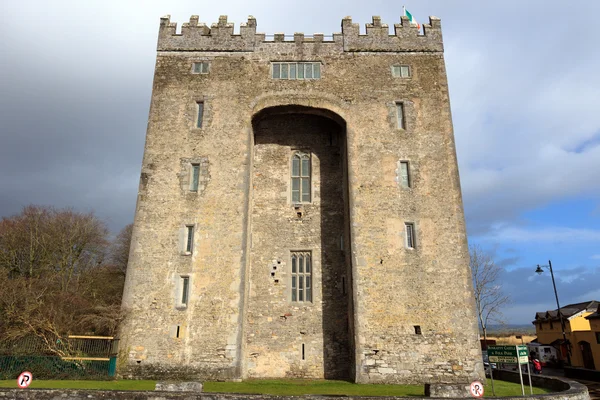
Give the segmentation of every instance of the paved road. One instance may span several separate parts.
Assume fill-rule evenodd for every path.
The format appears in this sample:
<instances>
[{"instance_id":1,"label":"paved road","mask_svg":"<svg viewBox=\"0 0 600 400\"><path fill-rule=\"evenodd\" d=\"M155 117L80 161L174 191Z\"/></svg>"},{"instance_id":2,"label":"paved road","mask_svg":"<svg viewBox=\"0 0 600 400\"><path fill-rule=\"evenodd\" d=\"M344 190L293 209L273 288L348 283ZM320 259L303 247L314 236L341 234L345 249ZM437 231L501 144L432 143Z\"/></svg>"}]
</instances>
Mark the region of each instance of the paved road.
<instances>
[{"instance_id":1,"label":"paved road","mask_svg":"<svg viewBox=\"0 0 600 400\"><path fill-rule=\"evenodd\" d=\"M595 382L580 380L576 380L579 382L586 385L588 389L591 400L600 400L600 382Z\"/></svg>"},{"instance_id":2,"label":"paved road","mask_svg":"<svg viewBox=\"0 0 600 400\"><path fill-rule=\"evenodd\" d=\"M585 380L568 378L583 384L587 386L590 396L591 400L600 400L600 382L587 381ZM551 376L564 377L564 371L560 369L544 368L542 373L545 375Z\"/></svg>"}]
</instances>

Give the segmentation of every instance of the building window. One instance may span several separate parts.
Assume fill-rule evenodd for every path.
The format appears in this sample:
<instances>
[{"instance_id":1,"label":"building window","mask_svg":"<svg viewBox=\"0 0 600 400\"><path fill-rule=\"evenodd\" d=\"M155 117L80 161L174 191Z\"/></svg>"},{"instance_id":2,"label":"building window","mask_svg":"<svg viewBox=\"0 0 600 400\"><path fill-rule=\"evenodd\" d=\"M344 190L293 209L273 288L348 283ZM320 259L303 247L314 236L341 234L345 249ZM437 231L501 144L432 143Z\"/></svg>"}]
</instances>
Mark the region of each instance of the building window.
<instances>
[{"instance_id":1,"label":"building window","mask_svg":"<svg viewBox=\"0 0 600 400\"><path fill-rule=\"evenodd\" d=\"M543 324L541 323L539 323L539 330L543 330Z\"/></svg>"},{"instance_id":2,"label":"building window","mask_svg":"<svg viewBox=\"0 0 600 400\"><path fill-rule=\"evenodd\" d=\"M410 76L410 67L407 65L393 65L392 68L392 73L393 77L400 78L409 78Z\"/></svg>"},{"instance_id":3,"label":"building window","mask_svg":"<svg viewBox=\"0 0 600 400\"><path fill-rule=\"evenodd\" d=\"M306 153L297 152L292 156L291 177L292 203L307 203L311 201L311 160L310 155Z\"/></svg>"},{"instance_id":4,"label":"building window","mask_svg":"<svg viewBox=\"0 0 600 400\"><path fill-rule=\"evenodd\" d=\"M550 321L549 326L550 326L550 330L554 329L553 328L553 323L554 322Z\"/></svg>"},{"instance_id":5,"label":"building window","mask_svg":"<svg viewBox=\"0 0 600 400\"><path fill-rule=\"evenodd\" d=\"M188 276L180 276L179 289L178 303L178 307L182 307L183 308L188 306L189 299L190 283L190 277Z\"/></svg>"},{"instance_id":6,"label":"building window","mask_svg":"<svg viewBox=\"0 0 600 400\"><path fill-rule=\"evenodd\" d=\"M404 104L401 102L397 102L396 105L397 123L397 127L400 129L406 129L405 119L404 108Z\"/></svg>"},{"instance_id":7,"label":"building window","mask_svg":"<svg viewBox=\"0 0 600 400\"><path fill-rule=\"evenodd\" d=\"M306 251L301 252L292 252L291 257L291 302L312 302L312 276L311 253Z\"/></svg>"},{"instance_id":8,"label":"building window","mask_svg":"<svg viewBox=\"0 0 600 400\"><path fill-rule=\"evenodd\" d=\"M194 62L193 65L192 72L196 74L208 74L209 70L209 64L206 60L201 62Z\"/></svg>"},{"instance_id":9,"label":"building window","mask_svg":"<svg viewBox=\"0 0 600 400\"><path fill-rule=\"evenodd\" d=\"M422 331L420 326L419 325L415 325L414 328L415 334L420 335L422 334Z\"/></svg>"},{"instance_id":10,"label":"building window","mask_svg":"<svg viewBox=\"0 0 600 400\"><path fill-rule=\"evenodd\" d=\"M321 62L272 62L272 79L299 80L321 79Z\"/></svg>"},{"instance_id":11,"label":"building window","mask_svg":"<svg viewBox=\"0 0 600 400\"><path fill-rule=\"evenodd\" d=\"M196 128L202 128L203 124L204 104L203 102L197 102L197 115Z\"/></svg>"},{"instance_id":12,"label":"building window","mask_svg":"<svg viewBox=\"0 0 600 400\"><path fill-rule=\"evenodd\" d=\"M190 191L197 192L198 190L199 181L200 169L200 164L192 164L191 167L191 174Z\"/></svg>"},{"instance_id":13,"label":"building window","mask_svg":"<svg viewBox=\"0 0 600 400\"><path fill-rule=\"evenodd\" d=\"M406 237L406 244L407 248L415 248L416 241L415 240L414 224L412 223L405 223Z\"/></svg>"},{"instance_id":14,"label":"building window","mask_svg":"<svg viewBox=\"0 0 600 400\"><path fill-rule=\"evenodd\" d=\"M186 243L185 252L191 254L193 250L194 225L187 225L186 228L186 234L187 232L186 239Z\"/></svg>"},{"instance_id":15,"label":"building window","mask_svg":"<svg viewBox=\"0 0 600 400\"><path fill-rule=\"evenodd\" d=\"M401 161L400 164L400 179L401 187L406 188L410 188L409 167L409 162L407 161Z\"/></svg>"},{"instance_id":16,"label":"building window","mask_svg":"<svg viewBox=\"0 0 600 400\"><path fill-rule=\"evenodd\" d=\"M600 332L597 332L595 333L596 339L597 344L600 344Z\"/></svg>"}]
</instances>

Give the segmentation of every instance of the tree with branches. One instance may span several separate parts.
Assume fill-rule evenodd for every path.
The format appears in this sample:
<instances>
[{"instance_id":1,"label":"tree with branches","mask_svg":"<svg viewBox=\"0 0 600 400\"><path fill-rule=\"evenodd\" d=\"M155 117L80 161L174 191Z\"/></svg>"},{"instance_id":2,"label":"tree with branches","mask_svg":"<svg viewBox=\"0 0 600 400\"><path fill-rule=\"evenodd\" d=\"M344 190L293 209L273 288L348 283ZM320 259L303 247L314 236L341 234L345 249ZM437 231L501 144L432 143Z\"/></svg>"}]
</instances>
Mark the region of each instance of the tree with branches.
<instances>
[{"instance_id":1,"label":"tree with branches","mask_svg":"<svg viewBox=\"0 0 600 400\"><path fill-rule=\"evenodd\" d=\"M104 223L91 213L82 213L69 209L57 209L50 207L26 206L20 214L0 219L0 281L2 285L0 292L0 346L32 338L36 338L43 343L46 351L60 356L64 350L60 338L72 334L113 335L122 317L120 305L124 278L122 267L111 263L109 233Z\"/></svg>"},{"instance_id":2,"label":"tree with branches","mask_svg":"<svg viewBox=\"0 0 600 400\"><path fill-rule=\"evenodd\" d=\"M485 343L487 344L487 330L488 322L492 321L502 323L502 316L501 308L510 302L509 296L505 295L499 282L499 279L502 268L495 263L491 255L478 246L474 245L469 247L470 253L470 265L473 283L476 306L479 323L483 333Z\"/></svg>"}]
</instances>

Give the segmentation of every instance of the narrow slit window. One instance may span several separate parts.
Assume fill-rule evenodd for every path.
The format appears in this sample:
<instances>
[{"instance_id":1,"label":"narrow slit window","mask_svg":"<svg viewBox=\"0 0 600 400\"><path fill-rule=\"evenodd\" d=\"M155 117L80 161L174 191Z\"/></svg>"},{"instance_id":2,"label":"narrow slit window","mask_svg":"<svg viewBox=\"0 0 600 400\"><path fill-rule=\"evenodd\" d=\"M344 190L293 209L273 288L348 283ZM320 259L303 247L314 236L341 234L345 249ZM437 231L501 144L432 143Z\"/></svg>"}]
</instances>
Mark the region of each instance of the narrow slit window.
<instances>
[{"instance_id":1,"label":"narrow slit window","mask_svg":"<svg viewBox=\"0 0 600 400\"><path fill-rule=\"evenodd\" d=\"M309 203L311 200L311 160L310 155L298 152L294 154L292 158L291 175L291 179L292 203Z\"/></svg>"},{"instance_id":2,"label":"narrow slit window","mask_svg":"<svg viewBox=\"0 0 600 400\"><path fill-rule=\"evenodd\" d=\"M400 102L399 101L396 105L397 123L397 127L400 129L405 129L406 127L405 123L404 104Z\"/></svg>"},{"instance_id":3,"label":"narrow slit window","mask_svg":"<svg viewBox=\"0 0 600 400\"><path fill-rule=\"evenodd\" d=\"M405 224L406 236L406 244L407 248L415 248L415 246L414 223L407 223Z\"/></svg>"},{"instance_id":4,"label":"narrow slit window","mask_svg":"<svg viewBox=\"0 0 600 400\"><path fill-rule=\"evenodd\" d=\"M204 102L197 102L197 118L196 127L198 128L202 128L203 126Z\"/></svg>"},{"instance_id":5,"label":"narrow slit window","mask_svg":"<svg viewBox=\"0 0 600 400\"><path fill-rule=\"evenodd\" d=\"M192 164L192 175L191 180L190 191L197 192L198 190L199 179L200 169L200 164Z\"/></svg>"},{"instance_id":6,"label":"narrow slit window","mask_svg":"<svg viewBox=\"0 0 600 400\"><path fill-rule=\"evenodd\" d=\"M182 285L181 292L181 306L185 306L184 307L188 305L189 295L189 279L191 279L187 276L182 276L181 279L182 280L181 285Z\"/></svg>"},{"instance_id":7,"label":"narrow slit window","mask_svg":"<svg viewBox=\"0 0 600 400\"><path fill-rule=\"evenodd\" d=\"M302 360L305 360L305 344L303 343L301 347L302 347L301 352L301 356Z\"/></svg>"},{"instance_id":8,"label":"narrow slit window","mask_svg":"<svg viewBox=\"0 0 600 400\"><path fill-rule=\"evenodd\" d=\"M194 225L189 225L187 226L186 227L187 234L186 243L186 252L188 253L192 253L193 249Z\"/></svg>"},{"instance_id":9,"label":"narrow slit window","mask_svg":"<svg viewBox=\"0 0 600 400\"><path fill-rule=\"evenodd\" d=\"M400 176L401 186L404 188L410 188L409 167L409 162L407 161L401 161L400 164Z\"/></svg>"},{"instance_id":10,"label":"narrow slit window","mask_svg":"<svg viewBox=\"0 0 600 400\"><path fill-rule=\"evenodd\" d=\"M176 327L176 331L175 336L176 338L180 338L180 325L177 325Z\"/></svg>"},{"instance_id":11,"label":"narrow slit window","mask_svg":"<svg viewBox=\"0 0 600 400\"><path fill-rule=\"evenodd\" d=\"M291 302L312 302L312 269L311 256L310 252L293 252L291 256Z\"/></svg>"}]
</instances>

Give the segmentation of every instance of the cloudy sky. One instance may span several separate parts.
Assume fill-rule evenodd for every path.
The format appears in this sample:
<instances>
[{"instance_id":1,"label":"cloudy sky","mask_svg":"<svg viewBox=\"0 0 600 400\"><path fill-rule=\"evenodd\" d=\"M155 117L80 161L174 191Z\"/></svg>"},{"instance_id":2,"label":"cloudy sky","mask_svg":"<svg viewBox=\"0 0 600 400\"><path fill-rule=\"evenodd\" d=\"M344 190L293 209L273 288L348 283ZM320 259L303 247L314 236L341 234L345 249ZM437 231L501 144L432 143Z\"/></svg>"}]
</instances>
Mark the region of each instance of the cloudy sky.
<instances>
[{"instance_id":1,"label":"cloudy sky","mask_svg":"<svg viewBox=\"0 0 600 400\"><path fill-rule=\"evenodd\" d=\"M509 323L529 323L537 311L556 308L549 274L534 275L535 265L553 262L561 304L600 299L600 56L600 32L596 27L600 1L501 1L405 0L404 4L421 23L430 15L441 17L457 147L470 242L490 251L505 270L502 280L514 303L503 311ZM363 27L375 14L391 25L399 21L403 3L387 0L305 0L301 2L256 0L187 1L61 0L0 0L0 52L0 216L11 216L31 203L96 212L115 232L133 220L152 82L159 17L169 13L179 25L195 13L207 24L217 21L219 15L226 13L237 28L251 14L257 18L259 32L338 33L342 17L349 15Z\"/></svg>"}]
</instances>

